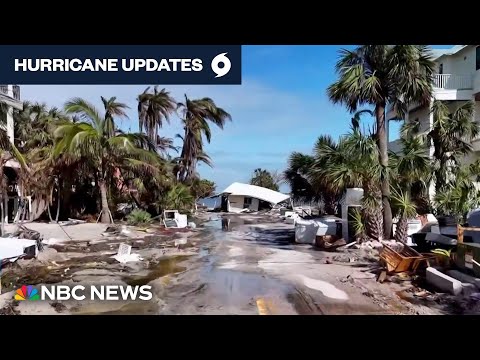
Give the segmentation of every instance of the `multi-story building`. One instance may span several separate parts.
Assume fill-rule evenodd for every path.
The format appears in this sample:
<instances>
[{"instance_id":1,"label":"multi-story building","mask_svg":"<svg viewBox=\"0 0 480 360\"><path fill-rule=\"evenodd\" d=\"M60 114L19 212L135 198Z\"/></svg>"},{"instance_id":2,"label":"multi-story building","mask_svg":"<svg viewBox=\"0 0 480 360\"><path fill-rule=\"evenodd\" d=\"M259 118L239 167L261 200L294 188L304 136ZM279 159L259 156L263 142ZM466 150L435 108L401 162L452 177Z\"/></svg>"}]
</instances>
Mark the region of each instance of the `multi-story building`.
<instances>
[{"instance_id":1,"label":"multi-story building","mask_svg":"<svg viewBox=\"0 0 480 360\"><path fill-rule=\"evenodd\" d=\"M17 85L0 85L0 102L7 105L7 113L6 130L9 138L13 143L14 137L14 131L13 108L17 109L22 110L24 105L20 99L20 87Z\"/></svg>"},{"instance_id":2,"label":"multi-story building","mask_svg":"<svg viewBox=\"0 0 480 360\"><path fill-rule=\"evenodd\" d=\"M475 108L475 120L480 122L480 45L457 45L449 49L435 49L431 50L436 64L436 70L433 81L433 93L432 100L428 106L420 106L416 104L411 105L405 115L404 121L420 121L420 132L428 132L433 123L433 116L431 112L431 106L434 100L441 100L446 102L451 110L453 110L466 101L474 100L476 105ZM472 143L474 153L464 159L467 164L480 156L480 139L475 139ZM396 141L389 142L389 149L396 152L401 151L400 143L397 139ZM393 109L388 109L386 116L387 122L398 118ZM433 148L430 148L430 156L433 156Z\"/></svg>"},{"instance_id":3,"label":"multi-story building","mask_svg":"<svg viewBox=\"0 0 480 360\"><path fill-rule=\"evenodd\" d=\"M16 216L19 204L19 198L17 182L17 170L19 166L18 162L13 159L9 159L4 165L3 173L7 177L8 181L7 192L3 194L4 208L4 219L6 223L12 222ZM23 110L23 104L20 98L20 87L16 85L0 85L0 103L6 105L6 124L2 125L6 131L10 141L14 142L14 126L13 109Z\"/></svg>"}]
</instances>

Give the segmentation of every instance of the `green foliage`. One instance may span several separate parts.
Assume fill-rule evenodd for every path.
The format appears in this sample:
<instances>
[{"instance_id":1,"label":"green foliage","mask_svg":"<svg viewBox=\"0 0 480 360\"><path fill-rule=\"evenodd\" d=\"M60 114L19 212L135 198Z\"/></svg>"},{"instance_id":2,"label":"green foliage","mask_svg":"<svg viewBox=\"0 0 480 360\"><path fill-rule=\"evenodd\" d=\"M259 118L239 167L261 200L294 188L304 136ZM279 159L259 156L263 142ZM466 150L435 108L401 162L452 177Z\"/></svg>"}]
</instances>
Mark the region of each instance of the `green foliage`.
<instances>
[{"instance_id":1,"label":"green foliage","mask_svg":"<svg viewBox=\"0 0 480 360\"><path fill-rule=\"evenodd\" d=\"M281 185L282 181L281 177L275 172L270 172L264 169L256 168L254 172L250 181L250 184L262 187L276 191L279 191L279 186Z\"/></svg>"},{"instance_id":2,"label":"green foliage","mask_svg":"<svg viewBox=\"0 0 480 360\"><path fill-rule=\"evenodd\" d=\"M434 202L440 215L454 216L461 225L465 223L468 212L480 205L480 192L476 187L474 180L477 173L472 173L472 169L476 169L477 163L470 166L462 166L456 169L455 174L455 181L451 181L442 187L441 192L435 194Z\"/></svg>"},{"instance_id":3,"label":"green foliage","mask_svg":"<svg viewBox=\"0 0 480 360\"><path fill-rule=\"evenodd\" d=\"M450 258L451 256L451 248L450 250L442 249L435 249L431 251L431 252L435 254L444 256Z\"/></svg>"},{"instance_id":4,"label":"green foliage","mask_svg":"<svg viewBox=\"0 0 480 360\"><path fill-rule=\"evenodd\" d=\"M147 212L143 210L139 209L135 209L128 215L127 216L127 224L137 226L142 225L146 225L151 224L153 220L152 219L151 215Z\"/></svg>"},{"instance_id":5,"label":"green foliage","mask_svg":"<svg viewBox=\"0 0 480 360\"><path fill-rule=\"evenodd\" d=\"M358 208L356 208L352 210L351 217L353 227L355 232L355 236L359 239L361 239L365 238L366 234L366 228L364 216L363 217L361 210Z\"/></svg>"},{"instance_id":6,"label":"green foliage","mask_svg":"<svg viewBox=\"0 0 480 360\"><path fill-rule=\"evenodd\" d=\"M195 199L191 192L191 189L186 185L182 183L176 183L165 193L157 203L157 207L161 210L177 210L185 212L189 212L193 209Z\"/></svg>"},{"instance_id":7,"label":"green foliage","mask_svg":"<svg viewBox=\"0 0 480 360\"><path fill-rule=\"evenodd\" d=\"M65 104L64 113L56 108L48 108L46 104L24 102L23 110L14 110L15 144L9 145L6 131L0 131L0 148L9 151L9 155L2 158L2 163L13 156L19 160L21 168L18 174L24 193L46 201L50 205L55 204L57 213L63 217L96 214L102 209L102 222L109 222L109 209L114 210L116 203L133 203L152 212L166 208L175 208L185 211L191 210L197 197L210 196L215 190L215 184L207 180L200 180L196 174L196 166L201 162L212 166L211 158L203 151L203 136L209 143L212 136L208 123L213 123L222 129L230 115L208 98L191 100L185 97L185 104L178 104L180 120L184 123L185 133L183 137L182 155L178 158L172 157L167 151L178 151L171 139L160 136L159 131L165 122L169 122L171 113L176 115L177 103L166 89L148 88L137 97L140 134L122 131L117 125L118 118L127 118L128 106L117 101L116 97L108 98L101 97L101 110L82 98L73 98ZM7 107L0 103L0 121L5 122ZM186 183L177 184L178 179Z\"/></svg>"},{"instance_id":8,"label":"green foliage","mask_svg":"<svg viewBox=\"0 0 480 360\"><path fill-rule=\"evenodd\" d=\"M207 197L213 195L215 192L216 186L214 182L204 179L200 179L196 178L190 183L191 192L195 199L198 199Z\"/></svg>"},{"instance_id":9,"label":"green foliage","mask_svg":"<svg viewBox=\"0 0 480 360\"><path fill-rule=\"evenodd\" d=\"M392 206L396 209L399 216L406 219L410 219L416 216L417 212L416 207L412 200L408 191L403 191L397 188L392 188L392 192L391 196L392 202Z\"/></svg>"}]
</instances>

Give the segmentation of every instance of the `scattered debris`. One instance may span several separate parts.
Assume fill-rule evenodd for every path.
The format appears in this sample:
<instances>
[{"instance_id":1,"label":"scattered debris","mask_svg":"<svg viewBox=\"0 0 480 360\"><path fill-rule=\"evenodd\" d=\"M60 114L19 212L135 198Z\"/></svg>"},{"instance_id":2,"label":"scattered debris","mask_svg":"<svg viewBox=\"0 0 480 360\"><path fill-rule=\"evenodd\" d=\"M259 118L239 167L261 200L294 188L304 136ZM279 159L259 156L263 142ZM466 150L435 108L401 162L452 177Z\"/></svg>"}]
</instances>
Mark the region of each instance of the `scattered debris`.
<instances>
[{"instance_id":1,"label":"scattered debris","mask_svg":"<svg viewBox=\"0 0 480 360\"><path fill-rule=\"evenodd\" d=\"M412 270L415 263L422 258L422 255L407 245L404 245L402 250L397 251L387 245L384 245L382 250L379 255L382 260L385 264L387 268L387 272L394 272L398 273Z\"/></svg>"},{"instance_id":2,"label":"scattered debris","mask_svg":"<svg viewBox=\"0 0 480 360\"><path fill-rule=\"evenodd\" d=\"M68 226L82 224L87 222L84 220L74 219L68 218L68 221L64 221L52 222L53 223L57 223L62 226Z\"/></svg>"},{"instance_id":3,"label":"scattered debris","mask_svg":"<svg viewBox=\"0 0 480 360\"><path fill-rule=\"evenodd\" d=\"M140 255L136 253L132 254L131 252L132 246L122 243L119 248L118 253L111 257L121 263L134 262L139 261L144 259L140 257Z\"/></svg>"},{"instance_id":4,"label":"scattered debris","mask_svg":"<svg viewBox=\"0 0 480 360\"><path fill-rule=\"evenodd\" d=\"M60 313L67 309L67 307L63 304L59 302L53 302L49 304L54 308L56 312Z\"/></svg>"},{"instance_id":5,"label":"scattered debris","mask_svg":"<svg viewBox=\"0 0 480 360\"><path fill-rule=\"evenodd\" d=\"M426 271L426 278L427 282L433 285L439 289L450 293L454 295L459 295L462 291L462 283L459 281L445 274L434 268L430 267Z\"/></svg>"}]
</instances>

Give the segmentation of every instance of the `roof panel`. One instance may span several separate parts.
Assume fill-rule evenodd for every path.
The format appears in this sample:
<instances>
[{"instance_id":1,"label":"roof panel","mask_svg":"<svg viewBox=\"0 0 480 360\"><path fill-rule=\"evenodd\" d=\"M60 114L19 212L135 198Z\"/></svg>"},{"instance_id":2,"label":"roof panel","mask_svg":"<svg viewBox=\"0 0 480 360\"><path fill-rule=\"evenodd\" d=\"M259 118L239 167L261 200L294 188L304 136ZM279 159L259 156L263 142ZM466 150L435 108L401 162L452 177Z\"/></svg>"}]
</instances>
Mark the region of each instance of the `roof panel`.
<instances>
[{"instance_id":1,"label":"roof panel","mask_svg":"<svg viewBox=\"0 0 480 360\"><path fill-rule=\"evenodd\" d=\"M236 182L234 182L223 191L222 194L238 195L243 196L247 196L257 198L269 202L273 204L277 204L290 198L290 196L279 192L262 187L253 185Z\"/></svg>"}]
</instances>

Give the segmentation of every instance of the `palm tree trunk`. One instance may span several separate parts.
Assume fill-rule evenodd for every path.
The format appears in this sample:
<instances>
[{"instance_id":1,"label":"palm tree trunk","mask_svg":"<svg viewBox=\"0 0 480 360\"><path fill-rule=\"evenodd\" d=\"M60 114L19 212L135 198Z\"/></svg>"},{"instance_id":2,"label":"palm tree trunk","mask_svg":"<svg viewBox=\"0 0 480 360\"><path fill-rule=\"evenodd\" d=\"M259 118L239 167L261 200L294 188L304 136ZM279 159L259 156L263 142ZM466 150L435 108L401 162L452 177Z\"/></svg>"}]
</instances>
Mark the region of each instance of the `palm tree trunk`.
<instances>
[{"instance_id":1,"label":"palm tree trunk","mask_svg":"<svg viewBox=\"0 0 480 360\"><path fill-rule=\"evenodd\" d=\"M363 204L365 223L366 231L366 235L371 239L382 241L384 238L383 234L384 230L383 228L382 197L381 191L379 186L369 181L363 181L364 197ZM366 198L369 201L365 201Z\"/></svg>"},{"instance_id":2,"label":"palm tree trunk","mask_svg":"<svg viewBox=\"0 0 480 360\"><path fill-rule=\"evenodd\" d=\"M60 210L61 202L61 181L59 178L57 193L57 209L55 222L57 222L58 224Z\"/></svg>"},{"instance_id":3,"label":"palm tree trunk","mask_svg":"<svg viewBox=\"0 0 480 360\"><path fill-rule=\"evenodd\" d=\"M5 233L5 224L4 203L4 199L2 195L1 200L0 206L1 212L1 236L3 237Z\"/></svg>"},{"instance_id":4,"label":"palm tree trunk","mask_svg":"<svg viewBox=\"0 0 480 360\"><path fill-rule=\"evenodd\" d=\"M53 222L53 219L51 214L50 205L48 201L47 205L47 209L50 222Z\"/></svg>"},{"instance_id":5,"label":"palm tree trunk","mask_svg":"<svg viewBox=\"0 0 480 360\"><path fill-rule=\"evenodd\" d=\"M382 169L381 187L383 208L383 215L384 237L386 239L390 239L391 235L393 221L392 218L392 212L390 204L390 187L388 175L388 148L386 128L385 117L385 103L377 104L375 109L377 130L377 140L379 151L379 158Z\"/></svg>"},{"instance_id":6,"label":"palm tree trunk","mask_svg":"<svg viewBox=\"0 0 480 360\"><path fill-rule=\"evenodd\" d=\"M104 223L111 223L110 216L110 212L108 204L106 183L104 179L102 179L98 181L101 198L101 212L102 210L101 217L101 222Z\"/></svg>"},{"instance_id":7,"label":"palm tree trunk","mask_svg":"<svg viewBox=\"0 0 480 360\"><path fill-rule=\"evenodd\" d=\"M408 234L408 221L406 217L405 216L401 216L397 224L397 225L395 233L395 240L401 242L406 243L407 238Z\"/></svg>"}]
</instances>

